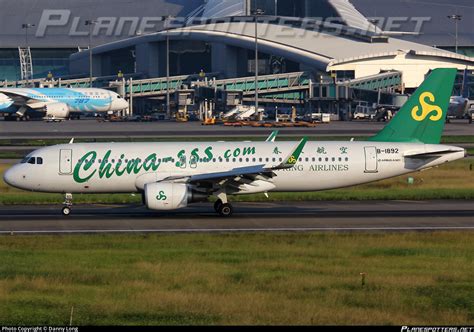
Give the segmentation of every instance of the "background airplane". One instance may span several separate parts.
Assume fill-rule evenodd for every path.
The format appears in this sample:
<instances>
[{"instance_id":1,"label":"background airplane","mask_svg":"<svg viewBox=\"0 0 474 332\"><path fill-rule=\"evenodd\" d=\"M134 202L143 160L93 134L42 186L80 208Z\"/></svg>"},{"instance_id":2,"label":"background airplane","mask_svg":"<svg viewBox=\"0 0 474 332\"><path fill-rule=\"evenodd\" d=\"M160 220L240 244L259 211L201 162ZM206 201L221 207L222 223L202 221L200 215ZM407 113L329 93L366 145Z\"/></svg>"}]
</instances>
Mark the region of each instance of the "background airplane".
<instances>
[{"instance_id":1,"label":"background airplane","mask_svg":"<svg viewBox=\"0 0 474 332\"><path fill-rule=\"evenodd\" d=\"M119 94L105 89L85 88L5 88L0 90L0 113L16 114L20 118L25 118L29 112L41 112L46 120L60 120L67 119L72 116L90 112L99 113L101 112L118 111L128 108L128 102L122 98Z\"/></svg>"},{"instance_id":2,"label":"background airplane","mask_svg":"<svg viewBox=\"0 0 474 332\"><path fill-rule=\"evenodd\" d=\"M435 69L384 129L366 141L309 142L304 138L298 142L275 142L276 131L264 142L222 142L108 143L72 143L41 148L28 155L22 162L9 169L4 175L5 182L17 188L34 191L65 194L65 205L62 210L64 215L70 215L73 193L141 193L147 208L158 211L180 209L191 203L206 200L210 197L217 197L213 208L222 216L232 216L233 209L228 199L229 195L264 193L275 191L295 192L324 190L351 186L389 178L432 167L463 158L466 151L460 147L439 145L445 122L446 113L456 74L456 69Z\"/></svg>"},{"instance_id":3,"label":"background airplane","mask_svg":"<svg viewBox=\"0 0 474 332\"><path fill-rule=\"evenodd\" d=\"M468 69L464 70L462 86L461 91L461 95L457 96L452 96L450 99L450 104L448 110L447 117L448 121L453 118L458 119L468 119L469 123L472 123L474 114L470 112L474 112L474 100L470 100L469 92L469 88Z\"/></svg>"}]
</instances>

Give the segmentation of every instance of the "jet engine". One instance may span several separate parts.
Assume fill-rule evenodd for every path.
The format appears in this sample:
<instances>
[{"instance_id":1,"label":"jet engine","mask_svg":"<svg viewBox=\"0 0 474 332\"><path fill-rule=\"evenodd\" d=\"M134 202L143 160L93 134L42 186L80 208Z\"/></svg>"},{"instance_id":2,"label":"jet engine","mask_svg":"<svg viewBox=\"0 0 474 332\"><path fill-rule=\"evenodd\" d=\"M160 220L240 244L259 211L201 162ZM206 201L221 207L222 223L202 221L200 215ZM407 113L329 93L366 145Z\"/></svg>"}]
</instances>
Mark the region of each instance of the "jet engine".
<instances>
[{"instance_id":1,"label":"jet engine","mask_svg":"<svg viewBox=\"0 0 474 332\"><path fill-rule=\"evenodd\" d=\"M156 183L145 184L143 193L144 203L148 209L155 210L173 210L183 208L187 206L190 203L207 200L208 195L204 194L191 189L187 184L168 182L160 182Z\"/></svg>"},{"instance_id":2,"label":"jet engine","mask_svg":"<svg viewBox=\"0 0 474 332\"><path fill-rule=\"evenodd\" d=\"M44 108L46 112L45 116L46 118L57 119L67 119L70 113L68 105L64 103L50 103L52 104L47 104Z\"/></svg>"}]
</instances>

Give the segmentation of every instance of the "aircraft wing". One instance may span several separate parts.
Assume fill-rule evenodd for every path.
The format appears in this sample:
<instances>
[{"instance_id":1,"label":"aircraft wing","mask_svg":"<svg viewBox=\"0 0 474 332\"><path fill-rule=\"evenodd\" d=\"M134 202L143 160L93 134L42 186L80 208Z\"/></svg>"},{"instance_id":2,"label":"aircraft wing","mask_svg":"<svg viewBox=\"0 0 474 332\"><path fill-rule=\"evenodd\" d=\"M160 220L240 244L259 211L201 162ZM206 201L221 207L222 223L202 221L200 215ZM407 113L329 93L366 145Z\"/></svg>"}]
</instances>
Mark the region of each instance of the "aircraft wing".
<instances>
[{"instance_id":1,"label":"aircraft wing","mask_svg":"<svg viewBox=\"0 0 474 332\"><path fill-rule=\"evenodd\" d=\"M25 106L29 107L33 109L37 109L42 108L50 102L43 99L36 98L24 91L16 91L12 89L0 89L0 93L6 96L13 101L14 106Z\"/></svg>"},{"instance_id":2,"label":"aircraft wing","mask_svg":"<svg viewBox=\"0 0 474 332\"><path fill-rule=\"evenodd\" d=\"M303 138L282 162L277 165L264 165L266 164L234 168L227 171L189 175L171 176L160 181L168 181L185 182L189 184L211 188L218 186L225 186L237 188L241 185L245 184L249 184L256 180L268 181L276 175L273 171L277 170L286 169L294 167L307 141L307 138Z\"/></svg>"},{"instance_id":3,"label":"aircraft wing","mask_svg":"<svg viewBox=\"0 0 474 332\"><path fill-rule=\"evenodd\" d=\"M265 165L256 165L258 166L241 167L222 172L206 173L191 175L175 176L167 177L161 181L176 181L183 180L188 183L193 184L197 184L205 182L218 183L223 180L238 179L236 180L245 178L250 179L258 177L260 175L270 178L274 176L273 170L270 168L265 168Z\"/></svg>"}]
</instances>

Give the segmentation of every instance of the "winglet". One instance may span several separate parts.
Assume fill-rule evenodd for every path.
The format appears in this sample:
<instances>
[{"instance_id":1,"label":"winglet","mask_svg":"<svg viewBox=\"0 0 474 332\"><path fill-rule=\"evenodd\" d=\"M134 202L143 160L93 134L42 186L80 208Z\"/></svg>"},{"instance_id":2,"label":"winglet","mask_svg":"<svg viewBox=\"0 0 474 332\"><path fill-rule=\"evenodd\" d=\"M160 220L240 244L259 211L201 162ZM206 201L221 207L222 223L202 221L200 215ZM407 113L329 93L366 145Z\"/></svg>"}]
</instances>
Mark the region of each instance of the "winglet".
<instances>
[{"instance_id":1,"label":"winglet","mask_svg":"<svg viewBox=\"0 0 474 332\"><path fill-rule=\"evenodd\" d=\"M266 140L266 142L274 142L279 132L280 131L276 130L274 131L270 134Z\"/></svg>"},{"instance_id":2,"label":"winglet","mask_svg":"<svg viewBox=\"0 0 474 332\"><path fill-rule=\"evenodd\" d=\"M74 142L74 138L71 138L70 142L69 140L69 144L73 144Z\"/></svg>"},{"instance_id":3,"label":"winglet","mask_svg":"<svg viewBox=\"0 0 474 332\"><path fill-rule=\"evenodd\" d=\"M307 141L307 137L303 137L298 144L283 161L280 165L279 165L273 168L275 169L284 169L294 167L298 160L300 156Z\"/></svg>"}]
</instances>

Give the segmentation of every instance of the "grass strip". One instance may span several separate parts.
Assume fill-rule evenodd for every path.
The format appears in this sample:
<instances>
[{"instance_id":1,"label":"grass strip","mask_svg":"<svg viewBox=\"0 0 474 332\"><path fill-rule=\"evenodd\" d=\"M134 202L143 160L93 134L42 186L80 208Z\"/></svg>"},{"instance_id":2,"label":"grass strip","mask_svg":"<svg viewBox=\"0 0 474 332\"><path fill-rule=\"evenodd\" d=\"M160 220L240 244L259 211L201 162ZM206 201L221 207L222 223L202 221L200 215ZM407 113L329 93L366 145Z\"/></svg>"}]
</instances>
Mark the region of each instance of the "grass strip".
<instances>
[{"instance_id":1,"label":"grass strip","mask_svg":"<svg viewBox=\"0 0 474 332\"><path fill-rule=\"evenodd\" d=\"M302 233L123 235L28 236L3 236L0 243L0 321L6 326L68 325L72 308L74 308L73 325L172 325L253 324L382 325L472 325L474 321L474 276L472 265L474 258L474 242L470 232L431 233L337 233Z\"/></svg>"}]
</instances>

